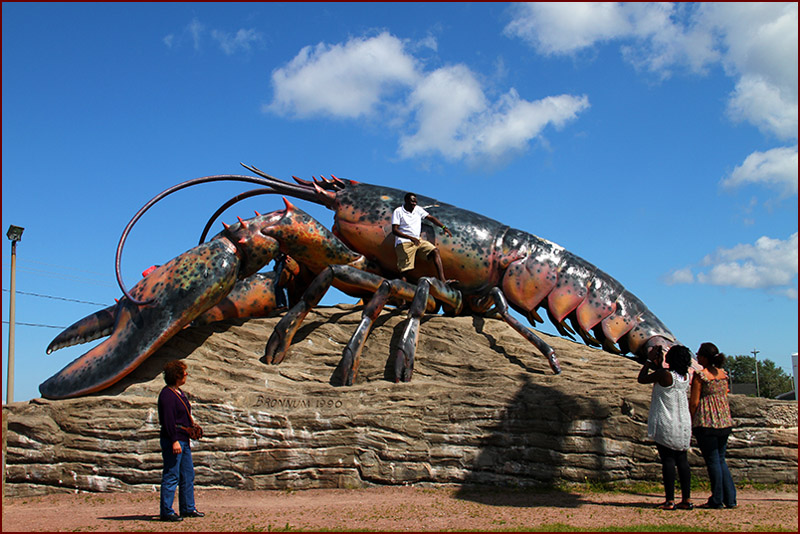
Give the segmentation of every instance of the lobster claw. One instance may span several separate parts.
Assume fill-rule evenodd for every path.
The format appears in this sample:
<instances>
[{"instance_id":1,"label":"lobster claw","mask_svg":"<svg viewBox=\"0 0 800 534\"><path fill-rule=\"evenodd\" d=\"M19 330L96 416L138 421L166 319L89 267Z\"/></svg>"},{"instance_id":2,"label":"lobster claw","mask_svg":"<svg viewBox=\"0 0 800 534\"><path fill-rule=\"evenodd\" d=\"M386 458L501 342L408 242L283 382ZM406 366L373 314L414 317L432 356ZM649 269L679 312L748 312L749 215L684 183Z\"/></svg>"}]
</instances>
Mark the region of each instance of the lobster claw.
<instances>
[{"instance_id":1,"label":"lobster claw","mask_svg":"<svg viewBox=\"0 0 800 534\"><path fill-rule=\"evenodd\" d=\"M117 315L118 304L116 304L96 312L82 319L68 327L52 340L45 352L49 354L59 349L89 342L110 335L113 330Z\"/></svg>"},{"instance_id":2,"label":"lobster claw","mask_svg":"<svg viewBox=\"0 0 800 534\"><path fill-rule=\"evenodd\" d=\"M72 362L39 386L41 396L51 399L69 398L99 391L117 382L132 371L174 335L229 293L237 279L239 264L235 246L229 240L217 239L200 245L159 267L136 285L131 292L135 299L152 300L148 305L139 306L124 297L116 306L113 330L109 338ZM109 317L108 313L96 322L102 327L108 327ZM78 343L56 337L51 347L58 348L56 342L70 344ZM80 322L66 330L81 331Z\"/></svg>"}]
</instances>

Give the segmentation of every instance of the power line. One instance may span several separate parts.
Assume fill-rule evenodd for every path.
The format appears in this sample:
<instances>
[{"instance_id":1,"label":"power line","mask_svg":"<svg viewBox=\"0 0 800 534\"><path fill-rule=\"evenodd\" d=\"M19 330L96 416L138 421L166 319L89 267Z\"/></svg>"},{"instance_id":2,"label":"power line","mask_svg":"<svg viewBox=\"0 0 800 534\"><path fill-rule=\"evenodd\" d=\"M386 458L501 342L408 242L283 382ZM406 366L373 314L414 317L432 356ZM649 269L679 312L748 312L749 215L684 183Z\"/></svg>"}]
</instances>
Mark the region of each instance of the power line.
<instances>
[{"instance_id":1,"label":"power line","mask_svg":"<svg viewBox=\"0 0 800 534\"><path fill-rule=\"evenodd\" d=\"M107 307L108 304L99 303L68 298L48 295L44 295L35 293L20 291L17 290L16 293L30 296L34 296L42 298L47 298L57 300L87 304ZM2 291L6 292L10 292L10 290L3 288Z\"/></svg>"},{"instance_id":2,"label":"power line","mask_svg":"<svg viewBox=\"0 0 800 534\"><path fill-rule=\"evenodd\" d=\"M23 322L15 321L15 325L19 325L35 327L40 327L60 329L64 329L67 327L62 326L58 326L41 324L27 323ZM9 324L9 321L1 321L5 324Z\"/></svg>"}]
</instances>

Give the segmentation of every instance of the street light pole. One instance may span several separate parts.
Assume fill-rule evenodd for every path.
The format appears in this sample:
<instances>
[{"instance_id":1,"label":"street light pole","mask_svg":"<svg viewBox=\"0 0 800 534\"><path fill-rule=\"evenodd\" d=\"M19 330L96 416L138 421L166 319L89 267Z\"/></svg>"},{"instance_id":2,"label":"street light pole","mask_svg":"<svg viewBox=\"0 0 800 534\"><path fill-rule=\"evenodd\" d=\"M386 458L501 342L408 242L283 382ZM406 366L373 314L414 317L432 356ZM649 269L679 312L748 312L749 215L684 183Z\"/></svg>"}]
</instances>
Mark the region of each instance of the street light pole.
<instances>
[{"instance_id":1,"label":"street light pole","mask_svg":"<svg viewBox=\"0 0 800 534\"><path fill-rule=\"evenodd\" d=\"M16 245L21 239L24 228L12 225L11 224L6 235L12 242L10 275L9 320L8 349L8 361L6 397L6 404L13 402L14 394L14 354L15 332L15 278L16 256Z\"/></svg>"},{"instance_id":2,"label":"street light pole","mask_svg":"<svg viewBox=\"0 0 800 534\"><path fill-rule=\"evenodd\" d=\"M757 397L760 397L759 379L758 370L758 365L757 354L761 351L759 351L754 348L751 352L754 356L755 364L755 373L757 392Z\"/></svg>"}]
</instances>

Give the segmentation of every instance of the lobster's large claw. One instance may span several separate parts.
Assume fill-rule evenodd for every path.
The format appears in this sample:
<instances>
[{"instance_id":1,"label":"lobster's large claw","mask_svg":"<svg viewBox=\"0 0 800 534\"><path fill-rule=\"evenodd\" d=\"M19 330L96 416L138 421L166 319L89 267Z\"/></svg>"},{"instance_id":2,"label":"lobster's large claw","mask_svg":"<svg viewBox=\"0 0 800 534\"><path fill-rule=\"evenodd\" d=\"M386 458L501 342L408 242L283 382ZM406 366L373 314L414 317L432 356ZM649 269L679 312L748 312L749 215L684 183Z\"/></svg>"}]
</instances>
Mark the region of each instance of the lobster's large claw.
<instances>
[{"instance_id":1,"label":"lobster's large claw","mask_svg":"<svg viewBox=\"0 0 800 534\"><path fill-rule=\"evenodd\" d=\"M134 304L124 297L117 306L114 329L109 338L69 364L58 373L39 386L42 397L53 399L69 398L99 391L113 384L131 372L175 334L230 292L237 278L239 263L235 247L229 240L217 239L201 245L175 258L157 269L141 281L131 290L136 299L153 300L143 307Z\"/></svg>"},{"instance_id":2,"label":"lobster's large claw","mask_svg":"<svg viewBox=\"0 0 800 534\"><path fill-rule=\"evenodd\" d=\"M103 309L93 313L68 327L52 340L45 351L48 355L59 349L89 342L110 335L112 331L116 320L118 304Z\"/></svg>"}]
</instances>

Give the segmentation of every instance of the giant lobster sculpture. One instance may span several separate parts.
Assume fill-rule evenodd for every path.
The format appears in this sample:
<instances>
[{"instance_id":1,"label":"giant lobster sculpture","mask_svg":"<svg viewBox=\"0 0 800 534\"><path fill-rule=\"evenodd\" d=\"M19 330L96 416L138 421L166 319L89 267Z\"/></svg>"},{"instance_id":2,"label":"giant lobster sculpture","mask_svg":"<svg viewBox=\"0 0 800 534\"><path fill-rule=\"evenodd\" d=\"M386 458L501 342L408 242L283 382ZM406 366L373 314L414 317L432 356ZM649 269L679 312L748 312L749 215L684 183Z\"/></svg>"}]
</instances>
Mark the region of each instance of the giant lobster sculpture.
<instances>
[{"instance_id":1,"label":"giant lobster sculpture","mask_svg":"<svg viewBox=\"0 0 800 534\"><path fill-rule=\"evenodd\" d=\"M554 373L561 372L554 350L508 312L510 307L527 317L532 324L543 321L536 310L542 307L562 335L578 334L586 343L616 353L644 356L651 347L675 345L675 337L647 307L611 276L554 243L480 215L421 195L418 203L452 230L452 237L427 235L439 248L446 276L459 282L450 286L436 279L432 262L419 261L409 277L415 284L398 279L390 222L392 210L403 203L403 191L337 178L289 183L244 165L257 176L235 175L212 176L185 181L157 195L136 214L123 232L116 254L116 275L124 296L114 305L76 322L53 340L46 352L111 335L105 340L40 385L41 395L53 399L75 397L103 390L129 373L184 327L235 317L257 317L287 309L268 340L265 356L267 363L278 364L283 360L304 317L317 304L331 285L347 294L364 299L363 319L345 348L339 367L344 385L351 385L357 372L361 351L373 323L386 304L410 303L404 331L395 356L396 381L410 381L421 315L436 312L441 305L447 315L497 313L546 356ZM223 205L209 221L198 246L155 268L128 292L119 273L123 244L133 225L155 202L183 188L213 181L239 181L260 184L261 188L239 195ZM222 232L204 243L208 229L221 212L245 197L273 192L321 204L335 211L333 232L284 199L286 208L226 226ZM270 273L258 272L274 261L275 269Z\"/></svg>"}]
</instances>

